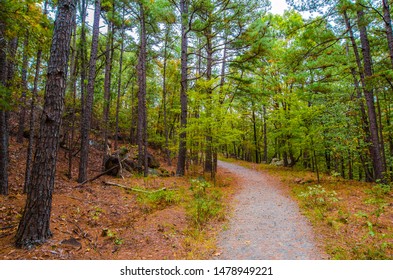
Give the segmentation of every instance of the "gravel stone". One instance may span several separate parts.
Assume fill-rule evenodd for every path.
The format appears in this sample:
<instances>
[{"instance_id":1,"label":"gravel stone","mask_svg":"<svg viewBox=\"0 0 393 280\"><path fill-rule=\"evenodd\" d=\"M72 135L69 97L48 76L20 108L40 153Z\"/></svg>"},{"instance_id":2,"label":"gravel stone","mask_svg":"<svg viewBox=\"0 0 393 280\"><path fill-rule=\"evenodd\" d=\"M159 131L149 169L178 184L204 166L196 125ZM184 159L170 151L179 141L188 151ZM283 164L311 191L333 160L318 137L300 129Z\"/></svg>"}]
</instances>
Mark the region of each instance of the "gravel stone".
<instances>
[{"instance_id":1,"label":"gravel stone","mask_svg":"<svg viewBox=\"0 0 393 280\"><path fill-rule=\"evenodd\" d=\"M325 259L326 255L319 250L315 242L314 235L311 224L300 212L298 205L287 195L279 187L279 182L268 176L256 171L233 164L219 161L219 167L223 168L239 177L242 184L242 188L235 198L234 212L229 222L229 228L221 233L218 239L218 247L221 252L216 259L250 260L312 260Z\"/></svg>"}]
</instances>

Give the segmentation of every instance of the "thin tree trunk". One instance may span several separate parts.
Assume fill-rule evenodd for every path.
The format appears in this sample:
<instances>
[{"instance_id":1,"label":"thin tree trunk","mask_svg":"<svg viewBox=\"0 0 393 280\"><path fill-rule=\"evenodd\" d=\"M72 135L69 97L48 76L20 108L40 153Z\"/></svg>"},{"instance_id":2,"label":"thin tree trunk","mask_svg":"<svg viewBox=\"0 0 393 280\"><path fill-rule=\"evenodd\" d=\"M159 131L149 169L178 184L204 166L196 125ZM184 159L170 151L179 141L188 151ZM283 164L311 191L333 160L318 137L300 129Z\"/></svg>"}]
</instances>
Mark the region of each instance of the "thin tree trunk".
<instances>
[{"instance_id":1,"label":"thin tree trunk","mask_svg":"<svg viewBox=\"0 0 393 280\"><path fill-rule=\"evenodd\" d=\"M205 161L204 172L208 172L211 173L211 177L214 178L213 157L213 143L212 128L209 122L206 132L206 138ZM205 32L205 36L207 41L206 44L207 59L206 72L206 78L207 82L211 81L212 77L213 57L213 48L211 39L212 29L210 25ZM211 117L213 108L212 97L212 90L210 86L207 90L207 101L206 114L207 118Z\"/></svg>"},{"instance_id":2,"label":"thin tree trunk","mask_svg":"<svg viewBox=\"0 0 393 280\"><path fill-rule=\"evenodd\" d=\"M88 80L86 102L85 106L84 115L82 115L81 132L81 145L80 160L78 181L79 183L85 181L87 178L87 172L89 152L89 134L91 126L92 111L94 98L94 92L96 68L96 63L98 47L99 28L100 12L101 9L100 4L100 0L95 0L95 7L93 29L92 41L90 58L89 67L89 76Z\"/></svg>"},{"instance_id":3,"label":"thin tree trunk","mask_svg":"<svg viewBox=\"0 0 393 280\"><path fill-rule=\"evenodd\" d=\"M385 23L385 27L388 44L390 60L393 68L393 34L391 18L390 12L389 1L385 0L382 0L383 12L384 21Z\"/></svg>"},{"instance_id":4,"label":"thin tree trunk","mask_svg":"<svg viewBox=\"0 0 393 280\"><path fill-rule=\"evenodd\" d=\"M50 220L52 201L52 195L54 187L57 156L59 141L59 134L62 121L62 113L64 106L64 96L66 88L66 80L71 36L73 23L75 19L75 0L59 0L58 5L58 11L56 19L48 67L47 80L45 91L45 101L41 118L39 138L33 164L31 181L24 212L19 225L16 236L16 246L29 248L35 244L43 243L52 235L50 229Z\"/></svg>"},{"instance_id":5,"label":"thin tree trunk","mask_svg":"<svg viewBox=\"0 0 393 280\"><path fill-rule=\"evenodd\" d=\"M8 167L9 163L8 159L9 131L8 124L9 114L8 112L9 108L6 108L2 111L0 111L0 194L8 195ZM18 43L18 38L16 37L9 42L8 51L9 57L6 57L5 70L3 74L5 76L5 85L9 90L13 85L13 81L15 65L15 60ZM6 102L10 102L11 96L7 95L6 98ZM5 40L5 36L3 32L1 39ZM5 48L1 51L4 52Z\"/></svg>"},{"instance_id":6,"label":"thin tree trunk","mask_svg":"<svg viewBox=\"0 0 393 280\"><path fill-rule=\"evenodd\" d=\"M86 90L87 92L87 54L86 27L87 7L88 3L87 0L81 0L77 2L80 4L81 23L81 27L80 50L81 63L80 67L81 69L80 78L80 87L81 95L80 99L81 105L81 116L85 116Z\"/></svg>"},{"instance_id":7,"label":"thin tree trunk","mask_svg":"<svg viewBox=\"0 0 393 280\"><path fill-rule=\"evenodd\" d=\"M102 165L102 169L105 170L105 163L108 157L108 130L110 102L111 77L113 51L113 26L112 19L108 19L108 26L107 39L105 57L105 67L104 90L104 97L103 120L103 131L104 147L104 151ZM111 8L114 10L114 7Z\"/></svg>"},{"instance_id":8,"label":"thin tree trunk","mask_svg":"<svg viewBox=\"0 0 393 280\"><path fill-rule=\"evenodd\" d=\"M364 91L368 112L371 140L372 145L370 147L374 170L374 180L383 179L384 168L383 163L382 156L379 139L377 118L375 109L374 100L374 95L373 90L371 85L367 84L365 79L365 86ZM359 9L357 13L361 44L362 44L362 49L364 65L364 70L365 78L371 78L373 74L372 71L372 61L369 43L366 26L363 21L364 21L364 13L363 9Z\"/></svg>"},{"instance_id":9,"label":"thin tree trunk","mask_svg":"<svg viewBox=\"0 0 393 280\"><path fill-rule=\"evenodd\" d=\"M38 84L41 66L42 48L39 48L37 52L36 59L36 66L34 80L31 100L30 109L29 135L29 139L26 160L25 180L24 185L24 192L26 193L30 192L28 188L30 184L31 176L31 164L33 156L34 144L34 138L35 132L34 128L35 122L35 116L34 112L35 106L35 102L37 97L38 89ZM44 6L44 15L47 15L47 6L49 2L45 1Z\"/></svg>"},{"instance_id":10,"label":"thin tree trunk","mask_svg":"<svg viewBox=\"0 0 393 280\"><path fill-rule=\"evenodd\" d=\"M9 108L3 108L3 106L0 106L0 195L8 195L8 131L6 111ZM6 87L7 83L7 56L5 50L7 45L5 36L6 26L5 22L3 22L3 19L0 19L0 82L2 87Z\"/></svg>"},{"instance_id":11,"label":"thin tree trunk","mask_svg":"<svg viewBox=\"0 0 393 280\"><path fill-rule=\"evenodd\" d=\"M144 176L148 176L147 155L147 125L146 98L146 63L147 47L145 19L145 13L143 4L140 3L140 48L138 62L138 83L139 87L138 94L138 127L137 131L138 153L138 165L140 169L144 165Z\"/></svg>"},{"instance_id":12,"label":"thin tree trunk","mask_svg":"<svg viewBox=\"0 0 393 280\"><path fill-rule=\"evenodd\" d=\"M76 21L73 28L72 49L70 67L71 76L68 87L69 87L72 98L71 118L69 124L69 128L71 131L69 135L68 144L68 167L67 176L70 180L72 177L72 168L73 154L73 150L75 131L75 121L76 115L75 117L76 97L76 86L78 66L77 63L77 52L78 54L77 46L76 37L77 26Z\"/></svg>"},{"instance_id":13,"label":"thin tree trunk","mask_svg":"<svg viewBox=\"0 0 393 280\"><path fill-rule=\"evenodd\" d=\"M268 163L268 149L267 134L267 130L266 111L266 107L267 106L263 105L263 134L264 148L263 161L266 163Z\"/></svg>"},{"instance_id":14,"label":"thin tree trunk","mask_svg":"<svg viewBox=\"0 0 393 280\"><path fill-rule=\"evenodd\" d=\"M259 150L257 130L256 121L255 111L253 108L252 112L253 130L254 138L255 154L255 163L259 163Z\"/></svg>"},{"instance_id":15,"label":"thin tree trunk","mask_svg":"<svg viewBox=\"0 0 393 280\"><path fill-rule=\"evenodd\" d=\"M29 134L29 140L27 152L26 167L25 176L24 191L25 193L29 192L28 187L30 183L31 173L31 165L33 154L34 141L34 137L35 131L34 132L35 116L34 111L35 105L35 101L37 96L38 88L38 82L41 65L42 48L37 51L36 65L34 81L30 107L30 111Z\"/></svg>"},{"instance_id":16,"label":"thin tree trunk","mask_svg":"<svg viewBox=\"0 0 393 280\"><path fill-rule=\"evenodd\" d=\"M123 6L122 26L121 29L121 46L120 51L119 70L118 75L117 96L116 106L115 123L115 138L114 149L117 150L118 148L119 126L119 118L120 102L121 94L122 78L123 64L124 44L124 14L125 10Z\"/></svg>"},{"instance_id":17,"label":"thin tree trunk","mask_svg":"<svg viewBox=\"0 0 393 280\"><path fill-rule=\"evenodd\" d=\"M167 68L168 50L167 52L168 46L169 34L171 30L169 23L166 27L165 37L164 50L164 54L163 75L163 89L162 87L163 95L163 119L164 123L165 145L165 151L166 161L169 167L170 165L171 167L171 157L169 147L169 135L167 117L167 87L166 76Z\"/></svg>"},{"instance_id":18,"label":"thin tree trunk","mask_svg":"<svg viewBox=\"0 0 393 280\"><path fill-rule=\"evenodd\" d=\"M27 87L27 77L28 59L29 35L29 31L26 31L26 33L23 45L22 71L22 76L21 74L22 82L22 93L20 101L19 120L17 138L17 142L22 144L23 140L23 134L25 129L26 113L26 96L28 88Z\"/></svg>"},{"instance_id":19,"label":"thin tree trunk","mask_svg":"<svg viewBox=\"0 0 393 280\"><path fill-rule=\"evenodd\" d=\"M188 99L187 95L188 83L188 75L187 71L188 63L188 23L188 8L189 4L188 0L180 0L181 24L181 36L182 34L181 43L181 80L180 101L181 105L180 126L179 144L178 159L176 174L178 176L185 176L185 170L187 154L187 150L186 141L187 135L185 130L187 126L187 109Z\"/></svg>"}]
</instances>

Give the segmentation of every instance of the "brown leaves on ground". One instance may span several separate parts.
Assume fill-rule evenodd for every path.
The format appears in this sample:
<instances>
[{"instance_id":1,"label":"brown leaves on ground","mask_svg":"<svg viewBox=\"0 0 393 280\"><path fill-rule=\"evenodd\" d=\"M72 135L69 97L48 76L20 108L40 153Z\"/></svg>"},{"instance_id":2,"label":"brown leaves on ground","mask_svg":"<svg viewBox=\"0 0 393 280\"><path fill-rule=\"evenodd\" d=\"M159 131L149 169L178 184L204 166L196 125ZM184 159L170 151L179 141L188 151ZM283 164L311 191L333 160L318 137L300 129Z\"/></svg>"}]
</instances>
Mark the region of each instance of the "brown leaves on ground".
<instances>
[{"instance_id":1,"label":"brown leaves on ground","mask_svg":"<svg viewBox=\"0 0 393 280\"><path fill-rule=\"evenodd\" d=\"M196 235L191 223L187 216L185 207L182 201L160 205L153 207L138 200L138 193L113 186L106 186L102 181L109 180L119 184L151 190L164 189L180 191L187 195L189 191L190 178L168 177L170 178L127 176L123 179L104 176L97 180L77 188L76 180L78 164L76 158L73 164L73 180L69 180L66 175L67 165L66 153L60 149L52 208L51 225L53 237L45 243L30 250L18 249L14 248L14 238L23 209L25 201L25 196L22 192L23 188L23 175L25 167L25 154L26 142L23 147L12 141L10 148L10 196L0 196L0 259L191 259L199 259L210 258L215 251L214 242L215 235L220 229L221 222L214 221ZM102 156L99 151L91 148L90 163L92 167L88 177L90 178L99 173ZM224 186L230 181L227 174L218 176ZM170 171L175 167L164 166ZM229 186L227 190L231 193Z\"/></svg>"}]
</instances>

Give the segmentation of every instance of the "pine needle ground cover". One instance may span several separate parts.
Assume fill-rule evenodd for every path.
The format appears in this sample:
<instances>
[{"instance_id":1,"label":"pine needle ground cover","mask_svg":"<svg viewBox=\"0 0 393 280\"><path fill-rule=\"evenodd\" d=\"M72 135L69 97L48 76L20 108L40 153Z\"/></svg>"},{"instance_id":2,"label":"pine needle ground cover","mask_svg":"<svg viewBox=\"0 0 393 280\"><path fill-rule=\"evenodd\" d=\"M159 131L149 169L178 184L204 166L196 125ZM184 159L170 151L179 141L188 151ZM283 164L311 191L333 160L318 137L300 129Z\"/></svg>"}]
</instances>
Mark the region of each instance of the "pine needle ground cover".
<instances>
[{"instance_id":1,"label":"pine needle ground cover","mask_svg":"<svg viewBox=\"0 0 393 280\"><path fill-rule=\"evenodd\" d=\"M59 157L51 220L51 229L53 236L44 244L29 250L15 249L14 238L24 205L25 197L23 193L23 176L16 171L24 169L24 161L19 160L24 154L24 150L17 143L13 143L10 153L11 163L11 181L10 196L0 196L0 259L168 259L210 259L216 252L215 237L225 223L230 208L226 206L231 196L235 192L236 180L221 171L217 174L215 183L203 178L197 167L189 177L163 177L152 176L145 178L141 176L125 176L124 179L104 176L97 180L78 188L75 180L69 180L65 174L67 169L67 160L62 150ZM93 149L94 167L89 175L91 178L99 169L101 158L99 152ZM107 185L104 180L131 188L129 189ZM172 167L165 166L169 171Z\"/></svg>"}]
</instances>

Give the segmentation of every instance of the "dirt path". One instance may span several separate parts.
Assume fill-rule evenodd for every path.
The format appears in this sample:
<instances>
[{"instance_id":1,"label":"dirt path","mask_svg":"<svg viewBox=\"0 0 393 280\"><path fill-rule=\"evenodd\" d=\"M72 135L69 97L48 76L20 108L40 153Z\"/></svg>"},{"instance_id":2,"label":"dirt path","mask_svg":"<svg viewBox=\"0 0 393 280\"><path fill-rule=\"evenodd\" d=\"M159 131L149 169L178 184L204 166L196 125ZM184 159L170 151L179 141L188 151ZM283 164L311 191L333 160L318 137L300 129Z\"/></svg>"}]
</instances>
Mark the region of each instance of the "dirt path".
<instances>
[{"instance_id":1,"label":"dirt path","mask_svg":"<svg viewBox=\"0 0 393 280\"><path fill-rule=\"evenodd\" d=\"M218 167L223 168L241 178L242 188L235 198L235 207L233 216L230 220L228 229L219 236L218 247L222 252L219 259L280 260L288 260L325 259L326 257L317 247L314 241L314 236L311 226L304 216L300 214L299 209L296 203L278 187L280 183L273 179L258 172L233 164L220 161Z\"/></svg>"}]
</instances>

